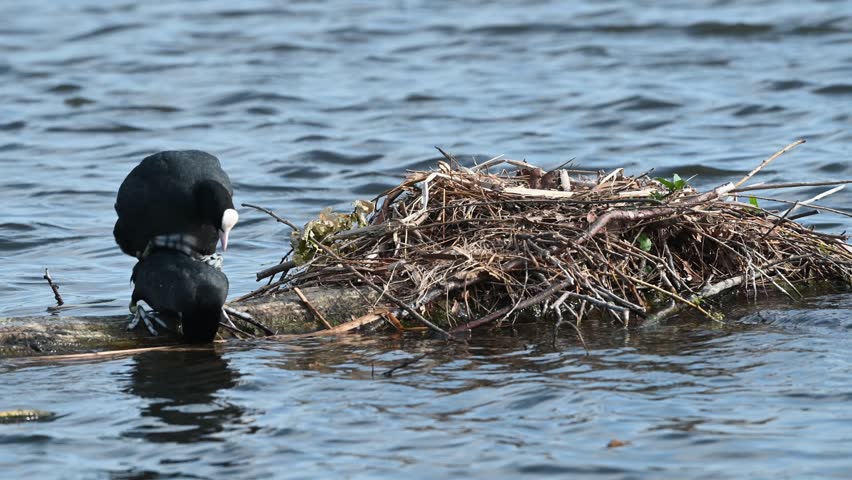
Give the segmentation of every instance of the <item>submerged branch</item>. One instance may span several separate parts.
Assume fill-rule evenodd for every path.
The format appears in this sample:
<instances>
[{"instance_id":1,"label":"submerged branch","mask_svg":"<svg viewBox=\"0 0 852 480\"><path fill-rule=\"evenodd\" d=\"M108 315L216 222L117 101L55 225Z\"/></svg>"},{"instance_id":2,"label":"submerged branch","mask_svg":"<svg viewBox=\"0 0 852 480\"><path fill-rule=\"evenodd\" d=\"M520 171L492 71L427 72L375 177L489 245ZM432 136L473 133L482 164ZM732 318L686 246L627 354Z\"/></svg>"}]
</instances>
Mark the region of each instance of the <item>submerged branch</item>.
<instances>
[{"instance_id":1,"label":"submerged branch","mask_svg":"<svg viewBox=\"0 0 852 480\"><path fill-rule=\"evenodd\" d=\"M45 272L43 277L48 283L54 294L55 299L57 303L57 306L64 306L64 301L59 291L59 287L53 280L47 268L45 268Z\"/></svg>"}]
</instances>

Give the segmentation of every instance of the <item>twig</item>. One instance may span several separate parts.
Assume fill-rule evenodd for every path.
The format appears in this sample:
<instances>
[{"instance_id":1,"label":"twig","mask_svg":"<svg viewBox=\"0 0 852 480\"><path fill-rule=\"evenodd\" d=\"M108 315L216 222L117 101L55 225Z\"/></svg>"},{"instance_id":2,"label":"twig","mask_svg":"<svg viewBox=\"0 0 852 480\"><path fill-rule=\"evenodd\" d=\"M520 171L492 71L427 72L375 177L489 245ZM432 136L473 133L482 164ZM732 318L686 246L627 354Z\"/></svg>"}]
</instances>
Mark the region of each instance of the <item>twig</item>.
<instances>
[{"instance_id":1,"label":"twig","mask_svg":"<svg viewBox=\"0 0 852 480\"><path fill-rule=\"evenodd\" d=\"M395 371L402 369L411 365L418 362L427 356L427 354L423 354L416 357L404 361L398 365L382 373L382 376L389 378L392 376Z\"/></svg>"},{"instance_id":2,"label":"twig","mask_svg":"<svg viewBox=\"0 0 852 480\"><path fill-rule=\"evenodd\" d=\"M321 321L325 325L328 330L334 328L314 306L301 291L298 287L294 287L294 291L317 320Z\"/></svg>"},{"instance_id":3,"label":"twig","mask_svg":"<svg viewBox=\"0 0 852 480\"><path fill-rule=\"evenodd\" d=\"M630 280L659 292L683 303L697 310L713 321L722 324L726 323L716 318L709 312L703 308L694 301L690 301L675 293L670 292L664 289L634 277L618 272L616 272Z\"/></svg>"},{"instance_id":4,"label":"twig","mask_svg":"<svg viewBox=\"0 0 852 480\"><path fill-rule=\"evenodd\" d=\"M59 287L53 280L47 268L45 268L45 272L43 277L48 283L54 294L54 296L58 306L64 305L64 301L59 291Z\"/></svg>"},{"instance_id":5,"label":"twig","mask_svg":"<svg viewBox=\"0 0 852 480\"><path fill-rule=\"evenodd\" d=\"M852 218L852 214L838 209L817 205L809 205L809 207L820 211L832 213L838 215ZM791 205L794 204L801 204L801 202L797 200L788 200L771 197L753 195L754 199L773 202L777 202ZM731 205L736 206L740 206L752 209L755 209L752 205L736 203L732 201ZM841 237L840 236L823 233L819 233L820 235Z\"/></svg>"},{"instance_id":6,"label":"twig","mask_svg":"<svg viewBox=\"0 0 852 480\"><path fill-rule=\"evenodd\" d=\"M433 147L435 148L449 161L453 163L458 164L457 160L451 155L449 154L441 148L437 146Z\"/></svg>"},{"instance_id":7,"label":"twig","mask_svg":"<svg viewBox=\"0 0 852 480\"><path fill-rule=\"evenodd\" d=\"M499 319L514 310L520 310L542 302L556 293L572 284L574 280L565 280L553 285L536 295L513 305L508 306L484 316L478 319L456 327L450 330L450 333L455 333L476 328Z\"/></svg>"},{"instance_id":8,"label":"twig","mask_svg":"<svg viewBox=\"0 0 852 480\"><path fill-rule=\"evenodd\" d=\"M255 335L244 331L235 326L230 325L227 323L219 321L219 325L232 332L233 333L246 336L248 338L256 338Z\"/></svg>"},{"instance_id":9,"label":"twig","mask_svg":"<svg viewBox=\"0 0 852 480\"><path fill-rule=\"evenodd\" d=\"M569 292L565 292L557 301L552 304L550 308L555 311L557 317L557 321L554 325L554 343L559 330L559 328L563 322L563 316L561 310L561 306L568 297ZM569 325L573 328L587 355L589 354L589 350L581 331L576 323L569 321ZM566 307L574 316L575 321L578 320L577 315L567 304Z\"/></svg>"},{"instance_id":10,"label":"twig","mask_svg":"<svg viewBox=\"0 0 852 480\"><path fill-rule=\"evenodd\" d=\"M768 237L776 228L787 220L787 216L796 209L799 204L797 201L792 208L786 210L777 220L776 220L772 226L766 233L761 236L761 241Z\"/></svg>"},{"instance_id":11,"label":"twig","mask_svg":"<svg viewBox=\"0 0 852 480\"><path fill-rule=\"evenodd\" d=\"M852 180L838 180L836 181L804 182L781 183L773 184L758 184L734 189L729 193L740 193L748 191L793 188L801 187L824 186L839 185L852 184Z\"/></svg>"},{"instance_id":12,"label":"twig","mask_svg":"<svg viewBox=\"0 0 852 480\"><path fill-rule=\"evenodd\" d=\"M365 327L372 324L383 320L383 315L385 312L381 310L377 310L364 315L348 322L338 325L331 329L321 330L314 332L299 334L287 334L277 335L264 338L267 340L285 340L301 338L306 338L322 336L336 335L345 333Z\"/></svg>"},{"instance_id":13,"label":"twig","mask_svg":"<svg viewBox=\"0 0 852 480\"><path fill-rule=\"evenodd\" d=\"M396 328L399 333L404 333L405 329L401 323L392 312L388 311L385 315L385 317L388 321L392 325Z\"/></svg>"},{"instance_id":14,"label":"twig","mask_svg":"<svg viewBox=\"0 0 852 480\"><path fill-rule=\"evenodd\" d=\"M602 215L589 226L586 232L577 239L577 244L582 244L597 234L613 220L619 220L636 221L652 219L676 213L675 209L693 207L716 199L725 196L734 188L733 184L728 183L703 194L682 198L663 207L658 207L639 210L616 210L610 211Z\"/></svg>"},{"instance_id":15,"label":"twig","mask_svg":"<svg viewBox=\"0 0 852 480\"><path fill-rule=\"evenodd\" d=\"M252 208L266 213L275 219L279 222L284 224L295 230L300 230L297 226L288 220L285 219L268 209L263 207L257 206L252 204L242 203L241 205L245 207Z\"/></svg>"},{"instance_id":16,"label":"twig","mask_svg":"<svg viewBox=\"0 0 852 480\"><path fill-rule=\"evenodd\" d=\"M807 217L819 214L820 212L817 210L810 210L808 211L792 215L788 217L788 220L796 220Z\"/></svg>"},{"instance_id":17,"label":"twig","mask_svg":"<svg viewBox=\"0 0 852 480\"><path fill-rule=\"evenodd\" d=\"M264 285L252 291L235 298L228 303L239 303L254 297L262 294L275 288L279 287L288 281L289 279L275 281L270 284Z\"/></svg>"},{"instance_id":18,"label":"twig","mask_svg":"<svg viewBox=\"0 0 852 480\"><path fill-rule=\"evenodd\" d=\"M804 139L800 139L788 145L765 160L759 165L740 180L734 184L734 187L737 188L747 181L767 165L776 159L783 154L795 147L806 142Z\"/></svg>"},{"instance_id":19,"label":"twig","mask_svg":"<svg viewBox=\"0 0 852 480\"><path fill-rule=\"evenodd\" d=\"M296 261L290 260L288 261L283 261L276 265L260 271L256 273L256 281L273 276L281 272L286 272L296 266Z\"/></svg>"},{"instance_id":20,"label":"twig","mask_svg":"<svg viewBox=\"0 0 852 480\"><path fill-rule=\"evenodd\" d=\"M377 285L350 265L345 263L343 259L329 248L320 242L315 243L328 254L335 258L339 262L348 270L380 294L386 297L413 316L421 323L435 331L440 333L448 337L451 336L447 332L426 319L420 313Z\"/></svg>"},{"instance_id":21,"label":"twig","mask_svg":"<svg viewBox=\"0 0 852 480\"><path fill-rule=\"evenodd\" d=\"M276 332L254 319L250 314L240 311L228 306L224 306L223 309L225 312L230 314L262 330L265 334L270 336L276 335Z\"/></svg>"},{"instance_id":22,"label":"twig","mask_svg":"<svg viewBox=\"0 0 852 480\"><path fill-rule=\"evenodd\" d=\"M502 157L505 155L501 154L480 164L478 164L470 168L471 171L476 172L489 168L491 166L498 164L503 163Z\"/></svg>"},{"instance_id":23,"label":"twig","mask_svg":"<svg viewBox=\"0 0 852 480\"><path fill-rule=\"evenodd\" d=\"M98 358L109 358L119 356L135 355L141 353L145 353L153 351L209 351L213 348L209 345L203 345L191 346L182 344L176 345L169 345L105 351L75 354L46 355L42 356L24 357L16 359L16 361L33 362L37 363L70 360L84 360ZM214 340L214 343L223 343L223 340Z\"/></svg>"},{"instance_id":24,"label":"twig","mask_svg":"<svg viewBox=\"0 0 852 480\"><path fill-rule=\"evenodd\" d=\"M741 285L746 280L746 275L743 274L706 286L697 294L690 297L687 301L691 306L697 300L717 295L728 289ZM658 324L662 320L680 311L687 306L683 303L672 303L672 305L656 313L648 318L642 325L642 327L647 327Z\"/></svg>"},{"instance_id":25,"label":"twig","mask_svg":"<svg viewBox=\"0 0 852 480\"><path fill-rule=\"evenodd\" d=\"M796 204L783 214L782 217L784 217L789 213L795 211L803 205L809 205L824 198L844 189L846 185L840 185L819 194L809 199L801 201L797 201Z\"/></svg>"}]
</instances>

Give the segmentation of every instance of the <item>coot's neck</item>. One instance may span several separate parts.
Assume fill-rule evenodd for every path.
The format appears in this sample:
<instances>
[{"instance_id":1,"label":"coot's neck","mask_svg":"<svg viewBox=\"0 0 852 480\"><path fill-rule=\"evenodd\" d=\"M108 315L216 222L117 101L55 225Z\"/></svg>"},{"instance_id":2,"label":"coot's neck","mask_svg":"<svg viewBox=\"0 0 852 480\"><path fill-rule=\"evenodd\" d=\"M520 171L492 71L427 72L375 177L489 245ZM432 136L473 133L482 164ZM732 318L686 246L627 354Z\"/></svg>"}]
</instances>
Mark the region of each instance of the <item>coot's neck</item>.
<instances>
[{"instance_id":1,"label":"coot's neck","mask_svg":"<svg viewBox=\"0 0 852 480\"><path fill-rule=\"evenodd\" d=\"M147 257L153 252L157 250L168 250L177 251L206 264L220 271L223 269L223 258L221 254L215 252L211 254L205 254L199 247L200 243L199 239L194 235L186 233L180 233L176 234L167 234L155 236L149 243L139 259L143 259Z\"/></svg>"}]
</instances>

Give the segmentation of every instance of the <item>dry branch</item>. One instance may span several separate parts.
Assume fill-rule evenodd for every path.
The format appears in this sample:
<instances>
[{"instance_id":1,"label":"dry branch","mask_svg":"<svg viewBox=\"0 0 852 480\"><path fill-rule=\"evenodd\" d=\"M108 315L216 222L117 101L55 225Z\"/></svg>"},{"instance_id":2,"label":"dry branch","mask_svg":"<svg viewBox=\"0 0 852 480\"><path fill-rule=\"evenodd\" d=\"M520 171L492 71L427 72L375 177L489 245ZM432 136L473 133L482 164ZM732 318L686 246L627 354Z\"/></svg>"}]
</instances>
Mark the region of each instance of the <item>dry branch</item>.
<instances>
[{"instance_id":1,"label":"dry branch","mask_svg":"<svg viewBox=\"0 0 852 480\"><path fill-rule=\"evenodd\" d=\"M317 310L298 287L295 287L293 290L300 299L314 316L317 320L321 322L327 329L332 329L333 327L325 318L322 313Z\"/></svg>"}]
</instances>

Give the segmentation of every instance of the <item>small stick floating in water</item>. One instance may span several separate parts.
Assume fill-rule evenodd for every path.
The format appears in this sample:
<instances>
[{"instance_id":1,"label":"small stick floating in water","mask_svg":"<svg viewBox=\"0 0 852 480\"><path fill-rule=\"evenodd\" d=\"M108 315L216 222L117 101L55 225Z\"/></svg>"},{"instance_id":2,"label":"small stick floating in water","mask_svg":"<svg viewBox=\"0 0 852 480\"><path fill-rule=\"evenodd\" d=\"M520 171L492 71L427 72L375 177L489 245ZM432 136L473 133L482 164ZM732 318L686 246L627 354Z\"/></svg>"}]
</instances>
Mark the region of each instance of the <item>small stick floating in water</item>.
<instances>
[{"instance_id":1,"label":"small stick floating in water","mask_svg":"<svg viewBox=\"0 0 852 480\"><path fill-rule=\"evenodd\" d=\"M59 288L57 284L53 282L53 280L49 273L48 269L46 267L43 278L47 281L53 292L58 306L63 306L64 302L59 292Z\"/></svg>"}]
</instances>

